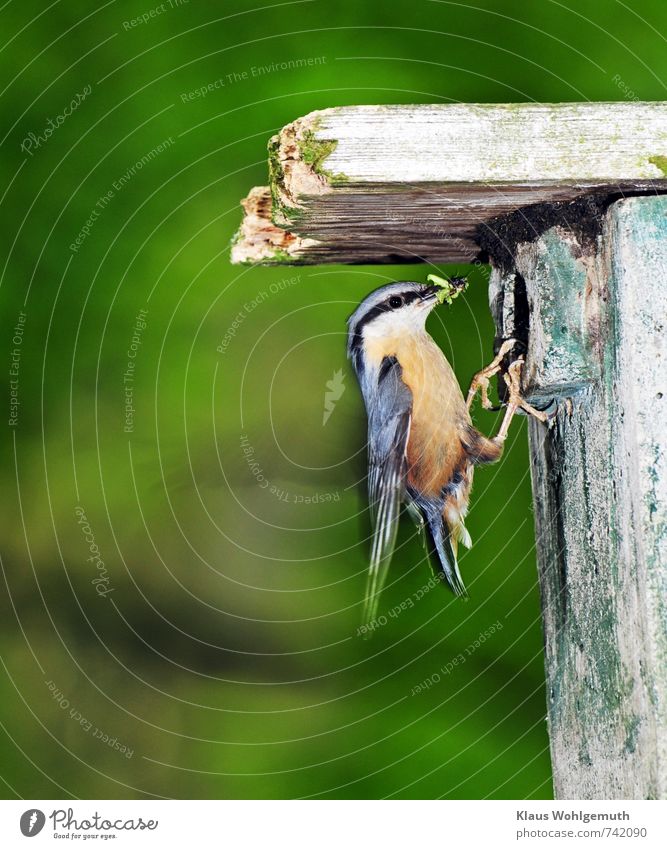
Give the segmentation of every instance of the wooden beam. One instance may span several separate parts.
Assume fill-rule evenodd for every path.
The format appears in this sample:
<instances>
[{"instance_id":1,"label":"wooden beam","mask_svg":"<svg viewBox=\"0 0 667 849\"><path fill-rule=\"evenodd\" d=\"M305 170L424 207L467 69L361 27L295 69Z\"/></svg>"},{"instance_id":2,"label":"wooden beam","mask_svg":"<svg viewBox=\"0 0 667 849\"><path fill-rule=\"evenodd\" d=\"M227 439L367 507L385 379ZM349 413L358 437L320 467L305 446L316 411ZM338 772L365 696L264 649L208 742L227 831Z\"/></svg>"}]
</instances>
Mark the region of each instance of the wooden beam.
<instances>
[{"instance_id":1,"label":"wooden beam","mask_svg":"<svg viewBox=\"0 0 667 849\"><path fill-rule=\"evenodd\" d=\"M596 235L553 227L536 239L514 245L514 261L493 268L490 299L500 338L519 336L526 346L526 391L536 404L550 402L554 416L548 428L531 421L529 434L545 644L548 716L556 798L667 798L667 427L667 197L627 199L610 206Z\"/></svg>"},{"instance_id":2,"label":"wooden beam","mask_svg":"<svg viewBox=\"0 0 667 849\"><path fill-rule=\"evenodd\" d=\"M311 263L468 262L480 255L480 232L516 210L541 204L567 203L586 195L609 197L667 190L667 103L620 103L381 106L349 106L314 112L286 126L269 144L269 186L254 189L244 203L246 218L232 248L232 262Z\"/></svg>"}]
</instances>

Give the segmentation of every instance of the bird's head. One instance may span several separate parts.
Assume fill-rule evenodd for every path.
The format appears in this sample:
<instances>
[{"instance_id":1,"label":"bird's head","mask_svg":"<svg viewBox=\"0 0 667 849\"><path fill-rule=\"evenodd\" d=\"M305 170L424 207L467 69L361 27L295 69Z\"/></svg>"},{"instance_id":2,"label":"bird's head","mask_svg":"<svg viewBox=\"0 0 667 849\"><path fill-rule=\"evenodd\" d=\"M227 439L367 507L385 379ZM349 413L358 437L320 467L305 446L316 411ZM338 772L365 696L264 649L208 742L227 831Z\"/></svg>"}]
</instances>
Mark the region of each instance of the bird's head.
<instances>
[{"instance_id":1,"label":"bird's head","mask_svg":"<svg viewBox=\"0 0 667 849\"><path fill-rule=\"evenodd\" d=\"M384 286L374 291L365 298L348 320L348 354L368 340L404 334L411 334L422 331L427 317L431 310L443 300L443 293L447 292L442 283L427 285L415 282L396 282ZM461 278L453 278L446 282L449 296L465 288L465 280Z\"/></svg>"}]
</instances>

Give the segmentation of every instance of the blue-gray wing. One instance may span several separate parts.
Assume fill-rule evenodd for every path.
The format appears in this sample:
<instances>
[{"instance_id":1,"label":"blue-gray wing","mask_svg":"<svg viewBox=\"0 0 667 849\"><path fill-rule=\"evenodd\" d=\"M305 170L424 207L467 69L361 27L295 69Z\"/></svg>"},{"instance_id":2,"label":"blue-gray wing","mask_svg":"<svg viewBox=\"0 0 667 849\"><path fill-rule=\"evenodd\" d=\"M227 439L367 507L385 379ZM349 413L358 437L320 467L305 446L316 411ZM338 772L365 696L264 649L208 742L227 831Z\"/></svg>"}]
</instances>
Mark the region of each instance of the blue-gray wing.
<instances>
[{"instance_id":1,"label":"blue-gray wing","mask_svg":"<svg viewBox=\"0 0 667 849\"><path fill-rule=\"evenodd\" d=\"M395 357L385 357L376 374L366 376L362 383L368 418L368 435L369 471L368 476L369 504L373 529L369 571L365 600L365 620L370 623L376 617L380 594L386 579L387 572L395 544L400 509L405 493L407 466L406 452L409 435L412 406L412 394L402 379L402 370Z\"/></svg>"}]
</instances>

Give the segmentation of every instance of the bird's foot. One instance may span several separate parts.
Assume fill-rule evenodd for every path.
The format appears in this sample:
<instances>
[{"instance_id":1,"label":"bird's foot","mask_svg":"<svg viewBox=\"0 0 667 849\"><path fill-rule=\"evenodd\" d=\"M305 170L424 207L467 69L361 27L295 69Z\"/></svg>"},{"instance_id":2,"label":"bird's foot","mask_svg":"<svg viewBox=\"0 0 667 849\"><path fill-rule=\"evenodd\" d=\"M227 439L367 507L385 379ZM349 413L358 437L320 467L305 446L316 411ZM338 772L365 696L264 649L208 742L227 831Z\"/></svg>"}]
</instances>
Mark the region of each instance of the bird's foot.
<instances>
[{"instance_id":1,"label":"bird's foot","mask_svg":"<svg viewBox=\"0 0 667 849\"><path fill-rule=\"evenodd\" d=\"M494 408L489 399L488 392L490 378L497 374L502 368L502 361L509 351L513 349L516 343L516 339L509 339L503 342L497 354L491 363L474 375L468 392L466 405L469 412L477 392L479 391L482 405L485 409L490 410Z\"/></svg>"},{"instance_id":2,"label":"bird's foot","mask_svg":"<svg viewBox=\"0 0 667 849\"><path fill-rule=\"evenodd\" d=\"M512 418L516 412L520 409L544 423L548 420L547 414L535 408L526 401L521 392L521 371L524 364L524 359L522 354L510 364L504 376L504 380L508 390L508 399L504 418L499 431L494 439L495 443L502 443L506 438Z\"/></svg>"},{"instance_id":3,"label":"bird's foot","mask_svg":"<svg viewBox=\"0 0 667 849\"><path fill-rule=\"evenodd\" d=\"M513 404L518 409L522 409L528 414L536 418L543 423L547 421L548 417L546 413L537 409L526 401L521 392L521 371L524 364L524 358L522 354L514 361L510 365L504 377L505 382L508 388L509 396L508 404Z\"/></svg>"}]
</instances>

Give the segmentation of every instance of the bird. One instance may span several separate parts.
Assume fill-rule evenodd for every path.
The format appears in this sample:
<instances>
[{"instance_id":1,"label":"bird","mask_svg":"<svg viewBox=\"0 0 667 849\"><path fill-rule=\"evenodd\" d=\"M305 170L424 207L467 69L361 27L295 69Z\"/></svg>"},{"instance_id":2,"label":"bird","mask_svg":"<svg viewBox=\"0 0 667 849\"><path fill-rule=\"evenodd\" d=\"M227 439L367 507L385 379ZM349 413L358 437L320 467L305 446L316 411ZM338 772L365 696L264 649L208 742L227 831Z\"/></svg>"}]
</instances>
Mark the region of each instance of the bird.
<instances>
[{"instance_id":1,"label":"bird","mask_svg":"<svg viewBox=\"0 0 667 849\"><path fill-rule=\"evenodd\" d=\"M489 379L503 369L503 360L516 345L516 339L504 340L493 361L474 376L466 400L449 361L426 330L425 321L432 309L444 300L449 302L468 285L464 277L446 280L430 275L436 282L430 285L410 281L389 283L370 293L348 319L347 352L358 380L368 419L368 496L372 528L371 547L364 605L364 621L372 624L377 614L380 596L394 550L401 507L405 505L418 526L437 577L445 581L457 596L468 595L458 567L458 545L472 546L465 524L475 466L499 460L512 418L518 408L544 421L545 415L528 404L520 393L521 354L508 367L504 376L508 389L508 401L504 418L497 435L489 439L474 427L469 410L479 390L484 408L492 409L488 396Z\"/></svg>"}]
</instances>

